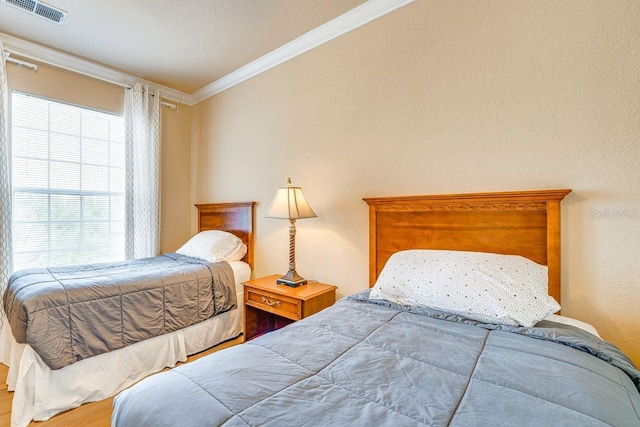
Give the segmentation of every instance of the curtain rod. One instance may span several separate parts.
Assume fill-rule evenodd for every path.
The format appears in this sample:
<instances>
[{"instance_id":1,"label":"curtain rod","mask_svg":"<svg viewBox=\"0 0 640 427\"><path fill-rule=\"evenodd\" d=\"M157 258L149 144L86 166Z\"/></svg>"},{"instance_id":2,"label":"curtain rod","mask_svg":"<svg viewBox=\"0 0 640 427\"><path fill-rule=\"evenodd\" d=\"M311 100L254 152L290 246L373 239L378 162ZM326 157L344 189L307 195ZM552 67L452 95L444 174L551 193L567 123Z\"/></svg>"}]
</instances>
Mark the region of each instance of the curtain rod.
<instances>
[{"instance_id":1,"label":"curtain rod","mask_svg":"<svg viewBox=\"0 0 640 427\"><path fill-rule=\"evenodd\" d=\"M20 60L14 58L10 58L11 53L13 53L13 52L7 49L3 49L4 55L4 61L12 63L20 67L24 67L34 70L32 71L37 71L38 66L35 64L28 62Z\"/></svg>"},{"instance_id":2,"label":"curtain rod","mask_svg":"<svg viewBox=\"0 0 640 427\"><path fill-rule=\"evenodd\" d=\"M7 56L5 59L6 62L12 63L22 68L28 68L34 71L37 71L38 67L37 65L32 63L20 60L13 58Z\"/></svg>"},{"instance_id":3,"label":"curtain rod","mask_svg":"<svg viewBox=\"0 0 640 427\"><path fill-rule=\"evenodd\" d=\"M166 102L161 100L160 104L173 110L177 110L177 104L174 104ZM131 90L132 89L132 85L127 85L129 86L125 86L127 90ZM150 92L150 95L155 97L155 92L151 91L153 92ZM174 100L172 101L179 102L175 100ZM171 98L167 98L165 99L169 99ZM162 95L161 98L163 98Z\"/></svg>"}]
</instances>

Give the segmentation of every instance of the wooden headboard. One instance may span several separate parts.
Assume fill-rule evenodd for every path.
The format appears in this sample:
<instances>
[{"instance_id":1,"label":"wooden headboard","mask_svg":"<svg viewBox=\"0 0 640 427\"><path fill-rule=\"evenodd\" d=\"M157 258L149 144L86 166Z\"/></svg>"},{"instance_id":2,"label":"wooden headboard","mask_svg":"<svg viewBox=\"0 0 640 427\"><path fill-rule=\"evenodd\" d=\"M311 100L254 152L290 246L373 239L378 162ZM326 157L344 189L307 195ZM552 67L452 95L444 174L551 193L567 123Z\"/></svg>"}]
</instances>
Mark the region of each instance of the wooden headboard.
<instances>
[{"instance_id":1,"label":"wooden headboard","mask_svg":"<svg viewBox=\"0 0 640 427\"><path fill-rule=\"evenodd\" d=\"M239 237L247 246L247 253L242 260L248 263L254 269L254 210L255 202L240 202L238 203L222 203L196 204L198 211L198 232L213 229L228 231Z\"/></svg>"},{"instance_id":2,"label":"wooden headboard","mask_svg":"<svg viewBox=\"0 0 640 427\"><path fill-rule=\"evenodd\" d=\"M370 286L373 286L386 261L395 252L408 249L430 249L487 252L523 256L548 267L549 279L549 293L560 303L561 292L560 283L560 201L572 190L563 189L532 191L464 194L371 198L364 199L369 206L370 274Z\"/></svg>"}]
</instances>

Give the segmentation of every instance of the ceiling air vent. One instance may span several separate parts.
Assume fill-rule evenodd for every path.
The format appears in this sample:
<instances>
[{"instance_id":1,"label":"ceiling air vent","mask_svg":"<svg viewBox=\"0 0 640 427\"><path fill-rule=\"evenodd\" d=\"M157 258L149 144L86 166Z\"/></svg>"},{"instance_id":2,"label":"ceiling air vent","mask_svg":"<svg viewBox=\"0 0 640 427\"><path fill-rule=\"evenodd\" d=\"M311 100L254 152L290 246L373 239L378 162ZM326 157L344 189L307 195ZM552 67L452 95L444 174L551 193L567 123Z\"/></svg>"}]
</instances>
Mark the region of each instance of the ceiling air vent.
<instances>
[{"instance_id":1,"label":"ceiling air vent","mask_svg":"<svg viewBox=\"0 0 640 427\"><path fill-rule=\"evenodd\" d=\"M62 25L67 15L67 12L53 7L37 0L0 0L1 3L13 6L27 12L58 24Z\"/></svg>"}]
</instances>

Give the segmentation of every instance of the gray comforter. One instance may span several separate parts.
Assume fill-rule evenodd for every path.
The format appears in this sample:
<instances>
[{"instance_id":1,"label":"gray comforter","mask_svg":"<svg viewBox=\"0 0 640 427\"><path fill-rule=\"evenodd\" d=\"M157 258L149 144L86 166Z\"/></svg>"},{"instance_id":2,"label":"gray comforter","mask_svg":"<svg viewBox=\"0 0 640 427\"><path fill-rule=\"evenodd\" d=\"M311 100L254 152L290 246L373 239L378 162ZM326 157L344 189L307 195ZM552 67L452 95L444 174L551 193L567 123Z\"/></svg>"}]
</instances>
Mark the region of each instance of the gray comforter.
<instances>
[{"instance_id":1,"label":"gray comforter","mask_svg":"<svg viewBox=\"0 0 640 427\"><path fill-rule=\"evenodd\" d=\"M4 295L4 309L16 341L29 344L51 369L57 369L89 357L115 350L140 341L184 328L236 307L236 295L233 271L227 263L211 263L177 254L169 253L158 257L134 260L116 263L22 270L12 275Z\"/></svg>"},{"instance_id":2,"label":"gray comforter","mask_svg":"<svg viewBox=\"0 0 640 427\"><path fill-rule=\"evenodd\" d=\"M173 426L405 426L418 425L451 426L640 426L639 372L619 350L584 331L551 322L543 322L533 328L500 327L482 324L436 311L368 302L366 293L342 300L322 312L242 345L224 350L167 372L152 376L120 394L115 400L112 427Z\"/></svg>"}]
</instances>

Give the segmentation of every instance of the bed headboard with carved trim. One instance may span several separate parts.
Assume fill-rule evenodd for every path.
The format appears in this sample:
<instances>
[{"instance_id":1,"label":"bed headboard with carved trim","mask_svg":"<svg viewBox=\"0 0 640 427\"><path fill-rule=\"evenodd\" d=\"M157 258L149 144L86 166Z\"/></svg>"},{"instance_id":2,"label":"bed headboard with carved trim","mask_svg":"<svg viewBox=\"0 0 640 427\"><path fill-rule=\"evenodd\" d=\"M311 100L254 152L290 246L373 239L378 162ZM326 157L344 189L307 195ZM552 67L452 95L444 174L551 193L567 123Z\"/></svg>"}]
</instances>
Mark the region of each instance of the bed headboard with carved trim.
<instances>
[{"instance_id":1,"label":"bed headboard with carved trim","mask_svg":"<svg viewBox=\"0 0 640 427\"><path fill-rule=\"evenodd\" d=\"M254 269L254 210L255 202L240 202L238 203L222 203L196 204L198 211L198 232L213 229L228 231L239 237L247 246L247 253L242 260L248 263Z\"/></svg>"},{"instance_id":2,"label":"bed headboard with carved trim","mask_svg":"<svg viewBox=\"0 0 640 427\"><path fill-rule=\"evenodd\" d=\"M364 198L369 206L370 274L370 286L373 286L386 261L395 252L408 249L430 249L486 252L524 256L540 264L547 265L549 274L549 294L559 302L561 297L560 278L560 202L571 190L551 190L415 196L372 198Z\"/></svg>"}]
</instances>

